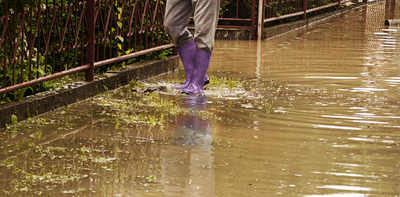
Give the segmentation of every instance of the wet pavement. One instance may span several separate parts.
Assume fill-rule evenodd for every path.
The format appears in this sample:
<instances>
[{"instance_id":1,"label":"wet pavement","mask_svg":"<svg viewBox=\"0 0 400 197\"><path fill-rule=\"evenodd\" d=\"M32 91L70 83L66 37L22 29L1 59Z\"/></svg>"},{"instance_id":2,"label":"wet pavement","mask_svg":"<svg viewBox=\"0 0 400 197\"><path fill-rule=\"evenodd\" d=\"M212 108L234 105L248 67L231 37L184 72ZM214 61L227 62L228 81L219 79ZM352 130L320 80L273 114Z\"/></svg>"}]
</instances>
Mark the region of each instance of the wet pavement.
<instances>
[{"instance_id":1,"label":"wet pavement","mask_svg":"<svg viewBox=\"0 0 400 197\"><path fill-rule=\"evenodd\" d=\"M211 83L203 93L185 96L170 87L184 80L184 72L169 74L138 83L139 86L166 85L168 92L140 93L131 91L130 87L124 87L22 123L16 128L1 132L0 158L1 196L8 196L109 196L337 196L400 196L400 146L400 93L400 29L384 26L385 19L400 18L400 1L394 1L394 7L388 8L385 2L372 4L266 41L217 41L209 72Z\"/></svg>"}]
</instances>

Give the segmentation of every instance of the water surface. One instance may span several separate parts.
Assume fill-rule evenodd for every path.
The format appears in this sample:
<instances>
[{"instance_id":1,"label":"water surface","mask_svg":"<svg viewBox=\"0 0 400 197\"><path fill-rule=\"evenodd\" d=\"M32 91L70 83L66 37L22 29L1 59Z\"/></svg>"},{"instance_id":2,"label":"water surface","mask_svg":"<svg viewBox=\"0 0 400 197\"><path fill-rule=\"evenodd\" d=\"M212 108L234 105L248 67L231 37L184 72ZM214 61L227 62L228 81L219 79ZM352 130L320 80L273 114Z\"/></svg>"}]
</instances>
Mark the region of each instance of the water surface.
<instances>
[{"instance_id":1,"label":"water surface","mask_svg":"<svg viewBox=\"0 0 400 197\"><path fill-rule=\"evenodd\" d=\"M394 16L391 10L399 10L398 2L388 10L385 2L368 5L325 20L275 38L259 42L249 41L217 41L209 72L212 82L203 93L185 96L170 88L176 83L182 82L184 76L182 71L147 80L145 85L166 85L170 90L164 93L142 94L132 92L128 86L70 106L20 124L18 132L6 131L2 137L0 175L3 188L2 195L15 196L23 195L34 196L41 194L45 196L305 196L395 196L400 194L399 146L400 134L399 90L400 86L400 29L384 26L384 20Z\"/></svg>"}]
</instances>

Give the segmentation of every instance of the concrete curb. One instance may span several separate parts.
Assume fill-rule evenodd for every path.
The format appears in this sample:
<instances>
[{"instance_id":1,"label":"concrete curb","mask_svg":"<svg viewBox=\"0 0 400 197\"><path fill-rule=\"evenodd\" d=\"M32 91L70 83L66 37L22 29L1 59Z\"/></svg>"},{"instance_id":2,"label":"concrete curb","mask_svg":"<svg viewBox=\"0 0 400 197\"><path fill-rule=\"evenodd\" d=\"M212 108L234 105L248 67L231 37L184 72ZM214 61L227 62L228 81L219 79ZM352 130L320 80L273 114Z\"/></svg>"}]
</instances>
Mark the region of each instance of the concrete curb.
<instances>
[{"instance_id":1,"label":"concrete curb","mask_svg":"<svg viewBox=\"0 0 400 197\"><path fill-rule=\"evenodd\" d=\"M5 127L5 124L12 125L11 116L16 115L19 122L30 117L36 116L73 103L92 97L100 93L128 84L133 79L144 79L156 76L165 73L173 71L179 68L179 56L171 56L164 60L157 60L141 62L126 66L126 69L115 71L110 71L106 73L106 77L96 79L92 82L81 81L73 83L74 84L64 86L53 91L48 91L39 93L22 99L17 101L10 102L0 106L0 128Z\"/></svg>"}]
</instances>

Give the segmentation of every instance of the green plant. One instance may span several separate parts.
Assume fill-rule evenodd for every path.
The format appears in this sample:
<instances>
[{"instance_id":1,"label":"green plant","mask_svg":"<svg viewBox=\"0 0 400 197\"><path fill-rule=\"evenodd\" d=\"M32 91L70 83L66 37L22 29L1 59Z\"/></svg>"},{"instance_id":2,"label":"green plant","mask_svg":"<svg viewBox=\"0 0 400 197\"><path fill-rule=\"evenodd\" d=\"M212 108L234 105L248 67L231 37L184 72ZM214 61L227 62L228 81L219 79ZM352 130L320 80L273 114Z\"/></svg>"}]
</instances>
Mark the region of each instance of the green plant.
<instances>
[{"instance_id":1,"label":"green plant","mask_svg":"<svg viewBox=\"0 0 400 197\"><path fill-rule=\"evenodd\" d=\"M156 176L155 175L151 175L147 177L146 176L146 180L148 180L148 182L156 182Z\"/></svg>"},{"instance_id":2,"label":"green plant","mask_svg":"<svg viewBox=\"0 0 400 197\"><path fill-rule=\"evenodd\" d=\"M17 125L17 117L14 115L11 116L12 123L14 127L15 129Z\"/></svg>"},{"instance_id":3,"label":"green plant","mask_svg":"<svg viewBox=\"0 0 400 197\"><path fill-rule=\"evenodd\" d=\"M228 88L231 89L234 87L238 86L237 85L230 77L229 79Z\"/></svg>"},{"instance_id":4,"label":"green plant","mask_svg":"<svg viewBox=\"0 0 400 197\"><path fill-rule=\"evenodd\" d=\"M132 79L129 84L131 88L136 88L138 85L137 79Z\"/></svg>"}]
</instances>

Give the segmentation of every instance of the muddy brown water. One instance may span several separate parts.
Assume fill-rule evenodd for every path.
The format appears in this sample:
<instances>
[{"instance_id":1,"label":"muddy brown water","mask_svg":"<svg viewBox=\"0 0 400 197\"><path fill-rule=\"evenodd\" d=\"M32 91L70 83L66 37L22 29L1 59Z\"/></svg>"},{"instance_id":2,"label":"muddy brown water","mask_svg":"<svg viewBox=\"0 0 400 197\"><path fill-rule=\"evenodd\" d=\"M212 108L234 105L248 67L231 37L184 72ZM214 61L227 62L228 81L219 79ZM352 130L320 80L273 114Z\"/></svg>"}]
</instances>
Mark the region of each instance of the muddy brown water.
<instances>
[{"instance_id":1,"label":"muddy brown water","mask_svg":"<svg viewBox=\"0 0 400 197\"><path fill-rule=\"evenodd\" d=\"M400 93L400 29L383 26L388 16L386 3L375 3L346 13L272 39L260 42L246 41L217 41L208 75L217 82L201 94L185 96L171 90L166 93L139 95L123 88L59 110L20 124L18 132L4 131L1 137L0 157L1 195L6 196L128 196L374 196L400 196L399 146L400 142ZM177 78L182 82L183 76L181 71L146 81L149 85L161 84L171 88Z\"/></svg>"}]
</instances>

